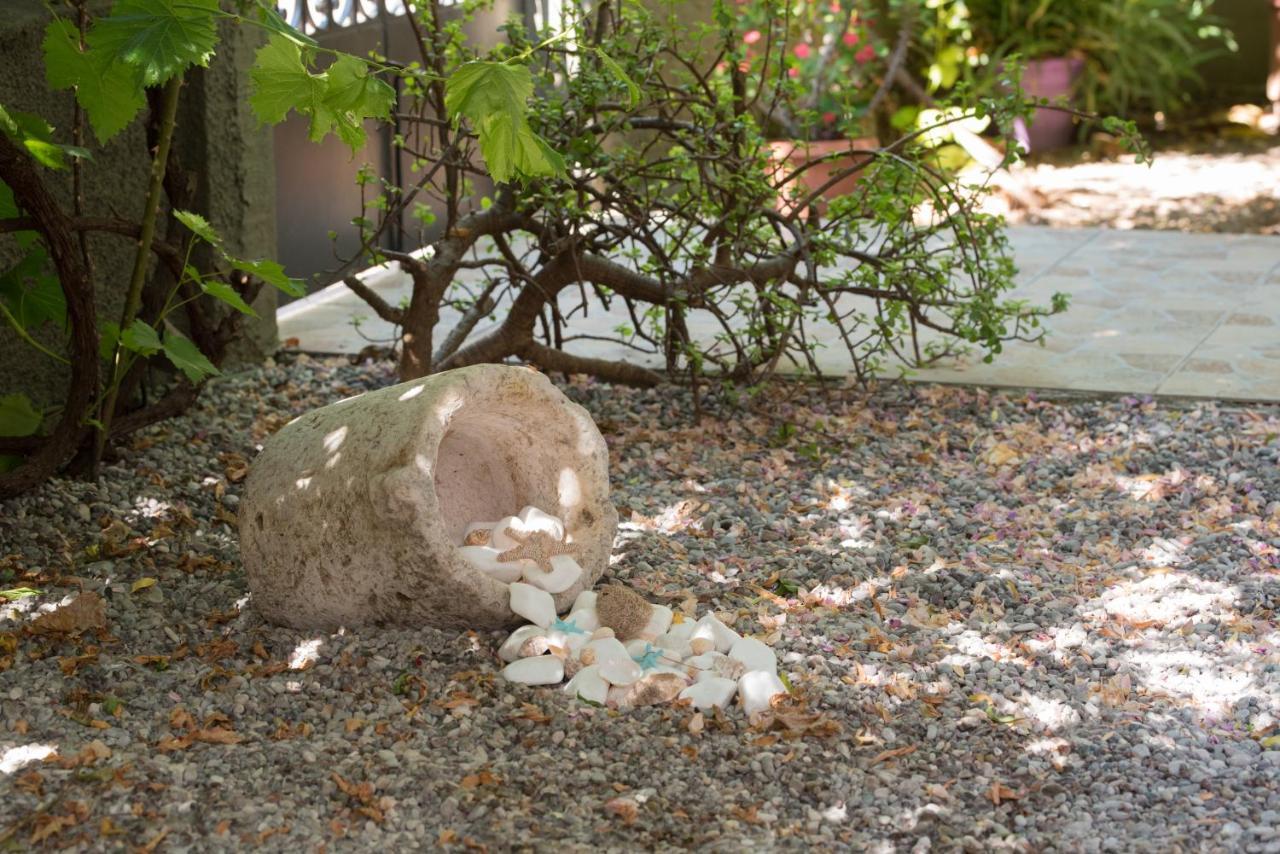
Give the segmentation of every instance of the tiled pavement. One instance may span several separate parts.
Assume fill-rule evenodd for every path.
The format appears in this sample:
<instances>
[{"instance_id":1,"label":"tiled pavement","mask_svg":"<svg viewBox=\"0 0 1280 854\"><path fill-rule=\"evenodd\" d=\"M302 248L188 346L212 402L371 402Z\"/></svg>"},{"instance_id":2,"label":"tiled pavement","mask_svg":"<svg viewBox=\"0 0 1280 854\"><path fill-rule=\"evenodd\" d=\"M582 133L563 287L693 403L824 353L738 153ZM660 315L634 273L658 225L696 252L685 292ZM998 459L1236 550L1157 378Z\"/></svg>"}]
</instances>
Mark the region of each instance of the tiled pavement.
<instances>
[{"instance_id":1,"label":"tiled pavement","mask_svg":"<svg viewBox=\"0 0 1280 854\"><path fill-rule=\"evenodd\" d=\"M1043 303L1057 291L1071 295L1071 310L1048 320L1049 335L1044 346L1013 342L991 365L974 358L915 373L918 379L955 383L1280 401L1280 238L1267 236L1013 227L1009 231L1020 271L1016 295ZM281 339L297 338L302 349L317 352L358 352L373 338L388 338L392 330L341 284L282 308L278 315ZM378 270L368 282L393 304L409 292L405 276ZM829 374L846 371L849 358L839 346L820 350L819 365ZM592 356L636 358L634 353L599 342L581 342L580 351ZM587 330L606 334L623 319L596 310ZM358 333L351 323L353 315L366 317ZM447 329L454 317L444 316L440 328Z\"/></svg>"}]
</instances>

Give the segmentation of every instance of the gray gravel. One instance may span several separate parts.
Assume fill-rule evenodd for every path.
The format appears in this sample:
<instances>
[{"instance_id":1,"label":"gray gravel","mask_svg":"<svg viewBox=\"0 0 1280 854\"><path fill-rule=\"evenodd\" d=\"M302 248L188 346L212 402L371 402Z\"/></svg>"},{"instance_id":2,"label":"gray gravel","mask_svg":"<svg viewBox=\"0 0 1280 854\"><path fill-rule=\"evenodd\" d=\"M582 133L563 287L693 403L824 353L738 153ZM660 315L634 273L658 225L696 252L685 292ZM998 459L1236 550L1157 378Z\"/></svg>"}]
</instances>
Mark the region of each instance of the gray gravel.
<instances>
[{"instance_id":1,"label":"gray gravel","mask_svg":"<svg viewBox=\"0 0 1280 854\"><path fill-rule=\"evenodd\" d=\"M736 712L691 733L692 710L663 706L620 714L579 704L556 691L503 684L495 651L503 636L372 629L316 637L263 624L246 597L233 528L239 464L286 415L390 381L388 368L303 359L217 381L194 413L141 435L97 484L63 480L0 506L0 590L28 586L42 593L0 605L0 851L37 846L117 850L156 842L156 850L334 850L451 848L601 850L649 848L1090 851L1280 851L1280 464L1280 410L1241 411L1131 399L1053 402L970 389L892 388L875 397L781 386L753 401L704 400L704 424L692 427L687 392L574 384L568 391L594 412L614 451L615 498L624 521L611 574L656 601L738 614L737 629L769 638L807 711L839 722L837 735L792 737L751 728ZM81 589L105 596L108 629L71 639L30 634L31 613ZM287 668L305 642L319 641L311 667ZM38 744L57 748L45 761L20 762Z\"/></svg>"}]
</instances>

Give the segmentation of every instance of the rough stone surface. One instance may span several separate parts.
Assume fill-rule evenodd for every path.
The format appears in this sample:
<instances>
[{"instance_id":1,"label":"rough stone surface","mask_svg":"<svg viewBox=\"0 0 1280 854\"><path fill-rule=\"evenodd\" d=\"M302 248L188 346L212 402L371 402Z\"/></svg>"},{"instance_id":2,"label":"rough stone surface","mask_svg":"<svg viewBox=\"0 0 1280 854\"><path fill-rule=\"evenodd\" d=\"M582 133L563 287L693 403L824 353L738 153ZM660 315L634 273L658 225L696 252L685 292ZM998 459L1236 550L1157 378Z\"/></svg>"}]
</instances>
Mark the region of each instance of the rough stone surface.
<instances>
[{"instance_id":1,"label":"rough stone surface","mask_svg":"<svg viewBox=\"0 0 1280 854\"><path fill-rule=\"evenodd\" d=\"M240 516L241 548L255 608L273 622L300 628L332 628L379 624L496 628L512 623L507 586L471 566L457 551L473 520L508 516L531 504L563 518L584 572L578 582L554 597L561 612L600 576L606 566L618 517L609 497L607 446L588 414L535 372L514 366L478 365L375 391L312 411L281 429L264 447L247 480Z\"/></svg>"}]
</instances>

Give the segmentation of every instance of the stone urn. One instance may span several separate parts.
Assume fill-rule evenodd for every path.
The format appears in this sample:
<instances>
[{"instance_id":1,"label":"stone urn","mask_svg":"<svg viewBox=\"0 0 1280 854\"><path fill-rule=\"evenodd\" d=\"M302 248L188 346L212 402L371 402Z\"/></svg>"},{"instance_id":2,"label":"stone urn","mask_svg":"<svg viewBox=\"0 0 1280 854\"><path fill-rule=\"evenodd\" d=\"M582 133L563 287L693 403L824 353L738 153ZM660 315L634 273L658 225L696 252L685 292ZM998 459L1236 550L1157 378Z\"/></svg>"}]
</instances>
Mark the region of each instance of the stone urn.
<instances>
[{"instance_id":1,"label":"stone urn","mask_svg":"<svg viewBox=\"0 0 1280 854\"><path fill-rule=\"evenodd\" d=\"M469 524L513 515L529 504L561 518L583 572L577 583L553 597L561 612L598 579L608 562L618 518L609 498L607 445L586 410L568 400L545 376L524 367L479 365L453 370L347 399L300 416L270 438L250 469L240 507L241 552L254 607L270 622L306 629L385 625L493 629L513 624L508 585L480 571L458 553Z\"/></svg>"}]
</instances>

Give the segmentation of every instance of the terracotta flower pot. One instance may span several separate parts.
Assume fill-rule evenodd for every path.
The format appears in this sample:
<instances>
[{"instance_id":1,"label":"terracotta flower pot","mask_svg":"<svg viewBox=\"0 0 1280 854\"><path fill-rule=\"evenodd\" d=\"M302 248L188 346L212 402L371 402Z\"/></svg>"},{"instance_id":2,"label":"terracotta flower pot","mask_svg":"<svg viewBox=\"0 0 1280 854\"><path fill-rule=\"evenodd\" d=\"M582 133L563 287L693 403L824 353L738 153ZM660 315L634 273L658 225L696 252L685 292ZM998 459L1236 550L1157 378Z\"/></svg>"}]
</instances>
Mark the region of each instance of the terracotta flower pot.
<instances>
[{"instance_id":1,"label":"terracotta flower pot","mask_svg":"<svg viewBox=\"0 0 1280 854\"><path fill-rule=\"evenodd\" d=\"M778 210L788 215L798 200L822 188L816 206L819 212L825 212L830 201L853 192L862 178L863 172L859 171L844 175L829 186L825 186L835 176L857 166L869 163L872 157L868 152L880 147L878 141L872 138L812 141L788 140L777 140L769 142L773 166L771 179L783 182L779 188ZM807 164L813 164L800 174L786 181L787 177Z\"/></svg>"},{"instance_id":2,"label":"terracotta flower pot","mask_svg":"<svg viewBox=\"0 0 1280 854\"><path fill-rule=\"evenodd\" d=\"M1085 66L1082 59L1074 57L1055 57L1029 61L1022 79L1022 89L1027 96L1035 98L1047 98L1054 101L1071 95L1076 81ZM1070 145L1075 135L1074 119L1070 114L1057 110L1036 108L1029 126L1021 119L1015 120L1014 134L1024 149L1031 152L1043 152Z\"/></svg>"}]
</instances>

